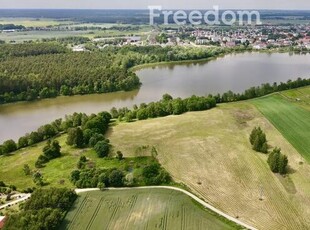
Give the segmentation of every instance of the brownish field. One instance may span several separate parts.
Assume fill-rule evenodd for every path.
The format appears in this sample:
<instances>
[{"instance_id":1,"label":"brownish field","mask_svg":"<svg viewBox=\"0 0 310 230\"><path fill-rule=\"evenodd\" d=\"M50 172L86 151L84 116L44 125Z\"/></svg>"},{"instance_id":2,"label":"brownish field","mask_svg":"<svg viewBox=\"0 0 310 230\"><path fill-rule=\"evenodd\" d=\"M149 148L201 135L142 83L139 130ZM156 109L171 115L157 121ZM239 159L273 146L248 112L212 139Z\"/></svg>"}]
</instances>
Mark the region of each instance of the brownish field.
<instances>
[{"instance_id":1,"label":"brownish field","mask_svg":"<svg viewBox=\"0 0 310 230\"><path fill-rule=\"evenodd\" d=\"M260 229L310 229L310 166L277 130L249 103L244 102L222 105L209 111L189 113L181 116L174 116L130 123L122 123L111 128L109 135L112 144L123 152L125 156L130 156L144 154L150 154L152 146L156 148L159 160L177 181L185 183L197 194L216 207L241 220ZM266 162L267 156L253 151L248 140L249 133L257 125L261 126L266 133L271 147L279 146L284 154L288 155L290 171L289 175L284 178L271 172ZM149 146L144 149L140 146ZM263 199L259 199L261 195Z\"/></svg>"}]
</instances>

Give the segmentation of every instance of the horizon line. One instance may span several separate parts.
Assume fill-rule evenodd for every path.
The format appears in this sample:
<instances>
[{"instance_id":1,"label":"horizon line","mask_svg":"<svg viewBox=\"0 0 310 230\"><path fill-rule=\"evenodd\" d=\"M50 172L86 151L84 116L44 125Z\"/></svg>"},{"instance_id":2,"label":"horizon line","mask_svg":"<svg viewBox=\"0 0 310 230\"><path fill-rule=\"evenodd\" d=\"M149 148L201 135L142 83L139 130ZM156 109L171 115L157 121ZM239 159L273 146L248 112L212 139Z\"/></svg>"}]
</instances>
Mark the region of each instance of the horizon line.
<instances>
[{"instance_id":1,"label":"horizon line","mask_svg":"<svg viewBox=\"0 0 310 230\"><path fill-rule=\"evenodd\" d=\"M150 9L144 8L123 8L119 9L115 8L0 8L0 10L136 10L147 11ZM220 8L220 10L249 10L268 11L309 11L310 13L310 9L268 9L260 8L262 9L256 8ZM201 10L199 11L206 10L213 10L213 8L206 9L198 8L194 8L190 9L186 8L174 8L176 9L170 8L163 8L163 10L186 10L184 11L191 10Z\"/></svg>"}]
</instances>

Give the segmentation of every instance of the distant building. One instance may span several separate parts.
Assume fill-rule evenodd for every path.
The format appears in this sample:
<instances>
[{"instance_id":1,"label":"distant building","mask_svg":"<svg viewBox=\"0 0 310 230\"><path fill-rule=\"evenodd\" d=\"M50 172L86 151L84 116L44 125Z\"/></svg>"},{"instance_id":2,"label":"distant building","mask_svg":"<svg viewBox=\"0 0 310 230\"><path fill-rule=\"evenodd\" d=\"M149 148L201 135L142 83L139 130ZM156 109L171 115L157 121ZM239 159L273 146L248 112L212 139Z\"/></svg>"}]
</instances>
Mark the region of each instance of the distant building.
<instances>
[{"instance_id":1,"label":"distant building","mask_svg":"<svg viewBox=\"0 0 310 230\"><path fill-rule=\"evenodd\" d=\"M141 41L141 37L135 36L131 36L133 37L126 37L127 41L127 43L133 43Z\"/></svg>"},{"instance_id":2,"label":"distant building","mask_svg":"<svg viewBox=\"0 0 310 230\"><path fill-rule=\"evenodd\" d=\"M226 44L226 47L235 47L236 45L236 43L234 42L226 42L225 46Z\"/></svg>"},{"instance_id":3,"label":"distant building","mask_svg":"<svg viewBox=\"0 0 310 230\"><path fill-rule=\"evenodd\" d=\"M261 43L253 45L253 49L261 50L262 49L266 49L267 47L268 46L264 43Z\"/></svg>"},{"instance_id":4,"label":"distant building","mask_svg":"<svg viewBox=\"0 0 310 230\"><path fill-rule=\"evenodd\" d=\"M7 33L11 33L17 31L13 29L9 29L11 30L2 30L2 32Z\"/></svg>"},{"instance_id":5,"label":"distant building","mask_svg":"<svg viewBox=\"0 0 310 230\"><path fill-rule=\"evenodd\" d=\"M80 45L76 46L75 46L71 49L75 52L82 52L86 51L85 47Z\"/></svg>"},{"instance_id":6,"label":"distant building","mask_svg":"<svg viewBox=\"0 0 310 230\"><path fill-rule=\"evenodd\" d=\"M195 42L197 45L205 45L211 43L209 42L211 41L206 38L197 38Z\"/></svg>"}]
</instances>

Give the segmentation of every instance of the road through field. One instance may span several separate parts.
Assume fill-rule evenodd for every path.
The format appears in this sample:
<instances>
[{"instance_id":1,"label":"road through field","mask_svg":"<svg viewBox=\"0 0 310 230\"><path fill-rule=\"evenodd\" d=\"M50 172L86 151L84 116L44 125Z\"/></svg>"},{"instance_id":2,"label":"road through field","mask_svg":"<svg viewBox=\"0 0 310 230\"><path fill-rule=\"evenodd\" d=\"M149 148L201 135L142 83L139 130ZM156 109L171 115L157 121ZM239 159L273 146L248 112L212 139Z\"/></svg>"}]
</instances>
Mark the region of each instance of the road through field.
<instances>
[{"instance_id":1,"label":"road through field","mask_svg":"<svg viewBox=\"0 0 310 230\"><path fill-rule=\"evenodd\" d=\"M190 197L200 204L218 214L222 216L231 221L235 222L235 223L244 227L247 229L254 230L256 230L257 229L237 219L226 214L213 206L202 200L195 195L183 189L175 187L167 186L143 186L145 187L121 188L107 188L107 190L125 190L144 189L168 189L178 191L183 193ZM100 189L96 188L87 188L85 189L77 189L75 190L77 194L84 192L94 191L98 191Z\"/></svg>"}]
</instances>

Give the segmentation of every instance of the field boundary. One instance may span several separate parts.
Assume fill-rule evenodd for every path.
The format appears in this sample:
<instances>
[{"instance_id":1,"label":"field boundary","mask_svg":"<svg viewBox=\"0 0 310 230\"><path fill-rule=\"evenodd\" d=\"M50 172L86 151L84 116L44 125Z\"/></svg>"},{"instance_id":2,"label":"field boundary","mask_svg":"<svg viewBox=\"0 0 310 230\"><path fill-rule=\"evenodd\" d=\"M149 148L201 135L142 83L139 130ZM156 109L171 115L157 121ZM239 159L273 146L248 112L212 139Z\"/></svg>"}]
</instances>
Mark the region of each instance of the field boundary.
<instances>
[{"instance_id":1,"label":"field boundary","mask_svg":"<svg viewBox=\"0 0 310 230\"><path fill-rule=\"evenodd\" d=\"M118 188L106 188L106 190L129 190L148 189L168 189L177 191L181 192L190 197L200 204L216 213L221 216L247 229L253 230L257 230L257 229L233 217L225 213L211 205L201 199L195 195L183 189L175 187L169 186L145 186L141 187L136 187L130 188L126 187ZM101 191L100 190L99 188L87 188L85 189L77 189L75 190L77 194L85 192L97 191Z\"/></svg>"}]
</instances>

